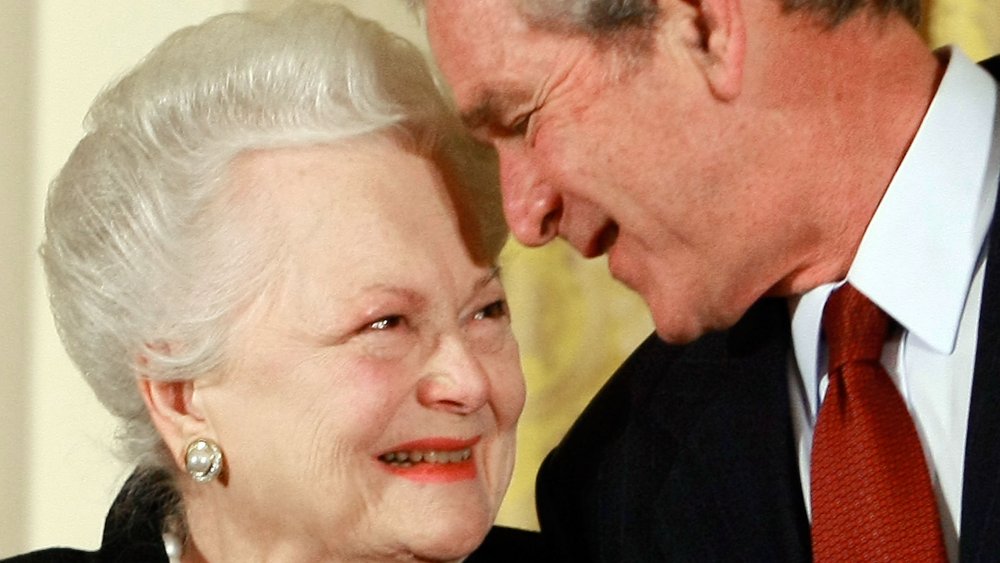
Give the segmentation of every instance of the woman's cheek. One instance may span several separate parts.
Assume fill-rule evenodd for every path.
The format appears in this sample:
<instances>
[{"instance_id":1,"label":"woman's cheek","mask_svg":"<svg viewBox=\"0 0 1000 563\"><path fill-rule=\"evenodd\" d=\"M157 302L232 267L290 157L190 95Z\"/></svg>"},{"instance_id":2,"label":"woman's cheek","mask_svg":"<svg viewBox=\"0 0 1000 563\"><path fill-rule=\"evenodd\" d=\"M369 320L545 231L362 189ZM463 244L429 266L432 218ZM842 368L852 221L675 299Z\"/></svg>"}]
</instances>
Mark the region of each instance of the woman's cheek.
<instances>
[{"instance_id":1,"label":"woman's cheek","mask_svg":"<svg viewBox=\"0 0 1000 563\"><path fill-rule=\"evenodd\" d=\"M502 430L513 430L523 410L526 397L526 386L520 363L520 357L516 341L512 339L496 354L491 358L485 360L499 367L492 383L493 391L496 395L496 408L498 419L498 427Z\"/></svg>"}]
</instances>

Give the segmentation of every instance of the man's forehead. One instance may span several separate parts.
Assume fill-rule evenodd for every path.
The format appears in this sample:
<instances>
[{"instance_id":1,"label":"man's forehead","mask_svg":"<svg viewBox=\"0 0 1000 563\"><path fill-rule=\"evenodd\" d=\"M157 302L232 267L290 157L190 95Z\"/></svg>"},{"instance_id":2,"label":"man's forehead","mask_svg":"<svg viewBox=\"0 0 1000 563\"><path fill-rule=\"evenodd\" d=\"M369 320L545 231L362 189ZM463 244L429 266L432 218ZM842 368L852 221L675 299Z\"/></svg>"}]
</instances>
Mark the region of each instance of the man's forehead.
<instances>
[{"instance_id":1,"label":"man's forehead","mask_svg":"<svg viewBox=\"0 0 1000 563\"><path fill-rule=\"evenodd\" d=\"M467 7L463 9L455 7L452 2L443 0L427 4L427 33L430 46L438 65L450 81L476 72L479 66L496 66L490 61L498 56L496 51L501 48L490 34L490 26L482 25Z\"/></svg>"},{"instance_id":2,"label":"man's forehead","mask_svg":"<svg viewBox=\"0 0 1000 563\"><path fill-rule=\"evenodd\" d=\"M515 0L424 0L424 9L428 16L443 16L447 18L461 18L463 23L474 20L481 20L501 17L518 16L520 13Z\"/></svg>"},{"instance_id":3,"label":"man's forehead","mask_svg":"<svg viewBox=\"0 0 1000 563\"><path fill-rule=\"evenodd\" d=\"M525 35L531 27L512 0L428 0L426 4L426 20L429 39L433 50L448 50L451 54L460 53L464 59L472 56L485 57L490 52L500 49L509 42Z\"/></svg>"},{"instance_id":4,"label":"man's forehead","mask_svg":"<svg viewBox=\"0 0 1000 563\"><path fill-rule=\"evenodd\" d=\"M509 0L430 0L427 4L427 25L431 48L440 69L451 88L463 120L469 128L474 129L500 119L512 105L519 104L531 97L531 85L525 82L524 56L530 57L530 46L524 43L526 27Z\"/></svg>"}]
</instances>

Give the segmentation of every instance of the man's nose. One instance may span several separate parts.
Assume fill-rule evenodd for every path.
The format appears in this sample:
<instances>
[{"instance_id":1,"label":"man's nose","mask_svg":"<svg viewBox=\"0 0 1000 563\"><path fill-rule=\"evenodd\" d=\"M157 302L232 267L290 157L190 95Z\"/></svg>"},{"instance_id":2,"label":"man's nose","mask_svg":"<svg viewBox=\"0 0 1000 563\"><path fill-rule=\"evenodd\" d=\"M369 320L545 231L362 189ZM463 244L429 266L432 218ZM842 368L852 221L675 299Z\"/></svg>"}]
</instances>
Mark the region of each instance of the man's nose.
<instances>
[{"instance_id":1,"label":"man's nose","mask_svg":"<svg viewBox=\"0 0 1000 563\"><path fill-rule=\"evenodd\" d=\"M526 246L540 246L546 244L558 235L559 223L563 209L561 196L551 185L543 180L528 156L519 151L498 148L499 156L501 187L505 217L512 232L517 239Z\"/></svg>"}]
</instances>

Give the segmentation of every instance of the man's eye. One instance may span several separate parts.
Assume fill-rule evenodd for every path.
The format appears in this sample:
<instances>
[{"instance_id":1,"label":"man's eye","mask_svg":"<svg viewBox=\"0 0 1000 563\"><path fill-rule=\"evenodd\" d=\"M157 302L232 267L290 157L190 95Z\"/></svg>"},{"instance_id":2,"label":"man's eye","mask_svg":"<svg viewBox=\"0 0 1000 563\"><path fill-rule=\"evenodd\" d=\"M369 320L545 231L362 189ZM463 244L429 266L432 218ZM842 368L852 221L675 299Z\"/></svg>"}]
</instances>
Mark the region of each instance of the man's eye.
<instances>
[{"instance_id":1,"label":"man's eye","mask_svg":"<svg viewBox=\"0 0 1000 563\"><path fill-rule=\"evenodd\" d=\"M526 135L528 131L531 119L535 112L530 112L525 114L514 121L509 128L511 132L517 135L522 136Z\"/></svg>"},{"instance_id":2,"label":"man's eye","mask_svg":"<svg viewBox=\"0 0 1000 563\"><path fill-rule=\"evenodd\" d=\"M477 320L493 319L504 318L508 316L508 308L505 300L497 300L480 310L474 315L474 319Z\"/></svg>"},{"instance_id":3,"label":"man's eye","mask_svg":"<svg viewBox=\"0 0 1000 563\"><path fill-rule=\"evenodd\" d=\"M399 326L403 323L403 317L396 315L394 316L390 316L379 319L369 324L366 328L370 330L383 331L395 328Z\"/></svg>"}]
</instances>

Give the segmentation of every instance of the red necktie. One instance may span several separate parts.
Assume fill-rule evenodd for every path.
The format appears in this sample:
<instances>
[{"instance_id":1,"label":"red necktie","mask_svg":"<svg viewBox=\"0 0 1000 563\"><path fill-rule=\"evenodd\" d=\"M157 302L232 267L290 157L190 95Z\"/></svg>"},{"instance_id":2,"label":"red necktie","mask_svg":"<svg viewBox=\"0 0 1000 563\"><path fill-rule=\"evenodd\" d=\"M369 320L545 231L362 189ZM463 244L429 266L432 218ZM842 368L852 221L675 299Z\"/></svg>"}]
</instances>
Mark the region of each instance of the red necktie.
<instances>
[{"instance_id":1,"label":"red necktie","mask_svg":"<svg viewBox=\"0 0 1000 563\"><path fill-rule=\"evenodd\" d=\"M947 562L936 503L924 455L912 420L898 391L881 364L881 354L889 325L887 315L850 285L844 285L830 296L824 311L823 325L829 349L829 386L817 420L812 453L811 479L813 555L817 563L837 561L852 562L870 561Z\"/></svg>"}]
</instances>

